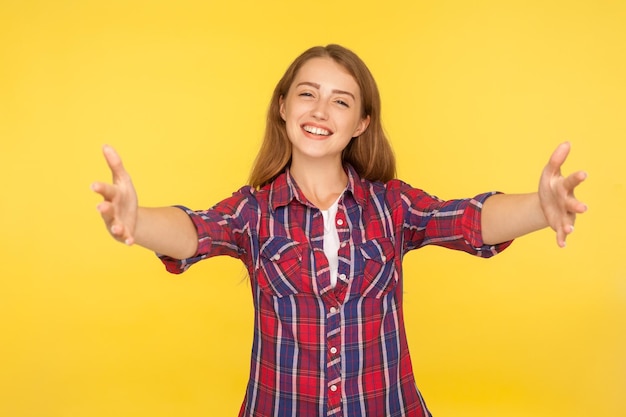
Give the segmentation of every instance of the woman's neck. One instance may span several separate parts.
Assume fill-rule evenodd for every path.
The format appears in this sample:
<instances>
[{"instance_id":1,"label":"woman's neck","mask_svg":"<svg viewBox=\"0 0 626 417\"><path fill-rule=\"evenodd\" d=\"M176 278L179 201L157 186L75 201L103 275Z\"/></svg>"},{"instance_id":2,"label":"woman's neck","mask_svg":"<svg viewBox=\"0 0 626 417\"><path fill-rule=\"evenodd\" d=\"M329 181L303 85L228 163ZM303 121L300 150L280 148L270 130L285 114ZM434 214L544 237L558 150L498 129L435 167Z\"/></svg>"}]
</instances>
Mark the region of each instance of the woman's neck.
<instances>
[{"instance_id":1,"label":"woman's neck","mask_svg":"<svg viewBox=\"0 0 626 417\"><path fill-rule=\"evenodd\" d=\"M298 163L293 160L290 169L290 173L309 202L313 203L318 209L325 210L335 202L345 189L348 181L348 177L341 163L320 163L310 164Z\"/></svg>"}]
</instances>

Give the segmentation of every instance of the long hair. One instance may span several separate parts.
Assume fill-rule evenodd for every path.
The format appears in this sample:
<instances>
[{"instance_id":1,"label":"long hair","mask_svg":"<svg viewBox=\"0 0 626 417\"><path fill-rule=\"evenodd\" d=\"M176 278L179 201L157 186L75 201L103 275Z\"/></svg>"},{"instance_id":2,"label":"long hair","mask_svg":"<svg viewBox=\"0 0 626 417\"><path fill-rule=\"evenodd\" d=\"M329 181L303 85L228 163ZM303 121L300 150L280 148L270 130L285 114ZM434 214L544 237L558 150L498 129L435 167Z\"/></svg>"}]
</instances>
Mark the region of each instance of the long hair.
<instances>
[{"instance_id":1,"label":"long hair","mask_svg":"<svg viewBox=\"0 0 626 417\"><path fill-rule=\"evenodd\" d=\"M307 50L294 60L276 86L271 99L267 115L266 128L262 144L251 171L249 182L251 186L259 188L273 181L291 162L291 143L287 135L285 123L280 114L280 98L286 96L300 68L309 60L315 58L330 58L343 67L351 74L360 88L361 98L361 118L370 117L369 126L360 136L351 140L344 150L342 156L343 161L353 166L360 176L371 181L388 181L396 176L395 157L390 144L383 130L380 116L381 106L379 93L375 80L366 65L355 53L339 45L332 44L325 46L316 46Z\"/></svg>"}]
</instances>

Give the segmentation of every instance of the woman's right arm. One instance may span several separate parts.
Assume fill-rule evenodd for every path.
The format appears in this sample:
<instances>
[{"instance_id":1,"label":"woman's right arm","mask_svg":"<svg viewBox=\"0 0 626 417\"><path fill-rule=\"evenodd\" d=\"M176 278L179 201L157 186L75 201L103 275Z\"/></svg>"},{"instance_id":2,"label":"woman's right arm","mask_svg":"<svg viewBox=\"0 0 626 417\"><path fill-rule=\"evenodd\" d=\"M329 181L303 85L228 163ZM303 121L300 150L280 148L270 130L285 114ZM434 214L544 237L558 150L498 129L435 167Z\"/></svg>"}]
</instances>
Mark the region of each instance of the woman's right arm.
<instances>
[{"instance_id":1,"label":"woman's right arm","mask_svg":"<svg viewBox=\"0 0 626 417\"><path fill-rule=\"evenodd\" d=\"M196 229L192 221L184 211L174 207L151 208L139 207L136 193L129 174L125 171L120 157L112 147L105 145L103 149L104 156L112 174L112 184L98 182L92 183L92 190L101 195L105 199L97 207L109 232L115 239L128 245L137 244L157 253L178 259L185 259L194 255L197 249L198 237Z\"/></svg>"}]
</instances>

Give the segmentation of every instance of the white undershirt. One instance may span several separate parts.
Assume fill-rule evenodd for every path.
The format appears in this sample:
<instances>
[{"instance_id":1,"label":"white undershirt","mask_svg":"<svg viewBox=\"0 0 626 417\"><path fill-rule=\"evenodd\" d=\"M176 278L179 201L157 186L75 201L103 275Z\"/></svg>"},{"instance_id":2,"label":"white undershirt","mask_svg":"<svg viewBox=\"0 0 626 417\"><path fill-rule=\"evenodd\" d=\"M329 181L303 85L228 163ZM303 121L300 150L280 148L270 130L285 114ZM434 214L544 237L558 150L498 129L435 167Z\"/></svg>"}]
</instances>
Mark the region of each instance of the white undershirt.
<instances>
[{"instance_id":1,"label":"white undershirt","mask_svg":"<svg viewBox=\"0 0 626 417\"><path fill-rule=\"evenodd\" d=\"M323 249L329 263L331 287L333 288L336 286L338 273L338 260L339 238L336 226L335 220L338 209L338 204L339 198L326 210L321 210L324 221L324 230Z\"/></svg>"}]
</instances>

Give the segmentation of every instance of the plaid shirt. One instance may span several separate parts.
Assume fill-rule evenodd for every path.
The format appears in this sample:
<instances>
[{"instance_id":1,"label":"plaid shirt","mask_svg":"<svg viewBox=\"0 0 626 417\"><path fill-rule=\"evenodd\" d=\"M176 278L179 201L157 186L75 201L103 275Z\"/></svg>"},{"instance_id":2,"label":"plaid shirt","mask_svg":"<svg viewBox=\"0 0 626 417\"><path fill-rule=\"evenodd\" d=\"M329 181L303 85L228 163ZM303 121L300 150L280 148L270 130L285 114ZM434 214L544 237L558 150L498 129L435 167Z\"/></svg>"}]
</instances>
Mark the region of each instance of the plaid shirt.
<instances>
[{"instance_id":1,"label":"plaid shirt","mask_svg":"<svg viewBox=\"0 0 626 417\"><path fill-rule=\"evenodd\" d=\"M510 242L495 246L483 246L480 228L482 202L494 193L482 194L472 199L442 201L398 180L392 180L385 184L362 179L348 166L349 183L340 201L335 221L340 242L337 284L331 287L329 265L323 250L323 218L321 212L307 200L287 170L271 183L259 190L246 186L207 211L192 211L182 206L197 227L199 244L196 256L183 260L161 257L168 271L179 274L198 261L215 255L227 255L241 259L248 268L255 311L254 335L249 382L239 416L335 416L358 417L404 416L423 417L430 415L415 384L405 331L402 304L402 257L407 252L430 243L484 257L490 257L506 247Z\"/></svg>"}]
</instances>

